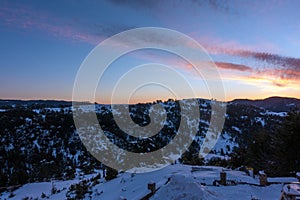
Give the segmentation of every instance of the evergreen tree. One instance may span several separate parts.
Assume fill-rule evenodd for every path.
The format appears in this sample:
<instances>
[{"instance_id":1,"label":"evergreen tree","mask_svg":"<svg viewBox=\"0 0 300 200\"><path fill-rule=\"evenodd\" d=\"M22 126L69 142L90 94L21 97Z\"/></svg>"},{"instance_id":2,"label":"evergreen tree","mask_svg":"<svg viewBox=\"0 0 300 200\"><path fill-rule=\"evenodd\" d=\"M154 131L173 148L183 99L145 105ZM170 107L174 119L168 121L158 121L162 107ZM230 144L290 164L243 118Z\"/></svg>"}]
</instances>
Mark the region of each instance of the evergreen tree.
<instances>
[{"instance_id":1,"label":"evergreen tree","mask_svg":"<svg viewBox=\"0 0 300 200\"><path fill-rule=\"evenodd\" d=\"M113 179L117 177L118 173L118 171L112 168L108 167L107 167L105 179L108 181Z\"/></svg>"},{"instance_id":2,"label":"evergreen tree","mask_svg":"<svg viewBox=\"0 0 300 200\"><path fill-rule=\"evenodd\" d=\"M264 170L268 172L273 169L268 170L270 166L269 164L270 158L271 160L272 151L270 141L271 143L270 137L271 133L266 132L263 128L252 134L252 140L248 142L247 148L245 161L245 165L253 167L257 173L260 170Z\"/></svg>"},{"instance_id":3,"label":"evergreen tree","mask_svg":"<svg viewBox=\"0 0 300 200\"><path fill-rule=\"evenodd\" d=\"M279 129L274 141L275 146L274 155L274 162L276 167L275 170L276 174L281 175L290 175L295 172L300 171L300 151L299 147L300 139L300 114L299 110L292 110L288 115L282 127Z\"/></svg>"}]
</instances>

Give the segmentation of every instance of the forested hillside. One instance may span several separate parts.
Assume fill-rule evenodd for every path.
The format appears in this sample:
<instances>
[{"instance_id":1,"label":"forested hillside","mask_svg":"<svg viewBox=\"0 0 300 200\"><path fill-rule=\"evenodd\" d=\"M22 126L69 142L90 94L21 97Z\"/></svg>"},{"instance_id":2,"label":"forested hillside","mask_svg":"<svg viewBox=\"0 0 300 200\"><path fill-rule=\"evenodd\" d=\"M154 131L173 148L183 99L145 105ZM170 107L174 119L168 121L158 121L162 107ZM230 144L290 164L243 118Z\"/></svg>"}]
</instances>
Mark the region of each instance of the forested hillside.
<instances>
[{"instance_id":1,"label":"forested hillside","mask_svg":"<svg viewBox=\"0 0 300 200\"><path fill-rule=\"evenodd\" d=\"M74 177L76 173L89 173L102 167L101 163L91 156L82 143L74 126L71 104L50 103L45 102L41 104L37 102L31 104L1 103L0 118L0 132L1 136L0 157L0 187L38 181L48 180L52 178L61 179L69 179ZM211 115L211 101L199 99L200 120L197 134L189 150L184 153L179 161L188 164L201 164L220 165L235 168L244 165L254 167L255 171L263 169L270 175L286 175L300 171L300 153L299 149L300 129L300 113L296 109L288 113L277 113L253 106L236 103L228 103L225 124L219 143L211 153L217 157L209 160L199 159L197 155L206 133ZM161 104L167 112L168 125L150 140L144 140L132 142L134 138L130 138L114 124L111 107L107 105L96 105L98 120L107 133L107 137L114 139L115 144L133 152L146 152L156 150L168 144L176 132L180 121L180 106L178 101L170 100L165 102L157 102L145 104L130 105L131 118L136 123L142 126L150 123L149 113L150 105ZM226 154L230 159L224 159Z\"/></svg>"}]
</instances>

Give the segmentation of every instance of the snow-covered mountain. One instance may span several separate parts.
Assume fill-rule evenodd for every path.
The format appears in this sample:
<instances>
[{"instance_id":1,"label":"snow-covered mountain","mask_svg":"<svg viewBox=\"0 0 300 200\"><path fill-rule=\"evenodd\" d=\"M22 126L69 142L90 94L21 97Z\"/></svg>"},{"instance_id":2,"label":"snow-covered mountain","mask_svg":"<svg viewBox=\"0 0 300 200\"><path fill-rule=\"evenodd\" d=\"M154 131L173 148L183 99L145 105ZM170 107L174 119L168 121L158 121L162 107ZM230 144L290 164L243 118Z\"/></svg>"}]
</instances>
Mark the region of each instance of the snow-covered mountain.
<instances>
[{"instance_id":1,"label":"snow-covered mountain","mask_svg":"<svg viewBox=\"0 0 300 200\"><path fill-rule=\"evenodd\" d=\"M81 113L88 115L94 108L94 104L83 103L77 108L71 107L71 102L53 101L14 101L2 100L0 104L0 132L1 136L0 157L0 192L6 192L10 186L19 187L26 184L23 190L31 191L33 187L42 187L49 188L50 180L54 179L57 184L58 190L63 191L70 196L74 195L69 187L73 184L72 188L88 188L92 185L99 185L96 179L92 179L82 183L83 175L99 173L104 166L90 154L83 145L74 126L73 117L74 109L79 109ZM196 159L208 129L212 113L210 100L197 99L200 116L197 133L190 147L181 155L180 162L188 164L201 165L208 164L212 165L231 166L239 165L240 163L231 163L232 157L238 161L242 160L236 150L252 144L248 142L256 141L255 134L264 129L270 136L280 127L286 116L287 112L277 112L259 107L237 102L231 102L227 104L224 127L217 143L204 160ZM137 153L154 151L168 144L176 133L181 118L189 122L189 115L182 114L178 101L170 100L165 102L159 101L152 103L129 105L129 114L134 123L144 126L152 122L148 114L162 114L160 109L150 111L151 106L160 104L166 112L166 122L163 129L151 138L146 140L130 137L116 125L112 116L117 116L121 113L107 105L95 105L97 116L102 127L106 132L106 136L112 140L115 144L123 148ZM98 189L91 191L94 195L102 192ZM48 196L47 189L41 189L44 193ZM189 110L191 106L187 105L185 109ZM181 178L189 182L190 178ZM23 187L16 191L22 191Z\"/></svg>"}]
</instances>

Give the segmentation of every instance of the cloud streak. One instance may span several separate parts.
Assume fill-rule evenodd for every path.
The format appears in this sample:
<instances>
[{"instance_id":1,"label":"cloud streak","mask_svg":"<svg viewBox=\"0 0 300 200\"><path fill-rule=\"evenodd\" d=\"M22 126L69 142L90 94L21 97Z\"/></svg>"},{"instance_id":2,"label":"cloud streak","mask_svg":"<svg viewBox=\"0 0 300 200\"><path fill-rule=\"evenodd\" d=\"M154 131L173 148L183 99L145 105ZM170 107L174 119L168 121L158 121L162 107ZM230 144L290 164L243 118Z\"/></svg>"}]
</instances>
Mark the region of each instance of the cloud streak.
<instances>
[{"instance_id":1,"label":"cloud streak","mask_svg":"<svg viewBox=\"0 0 300 200\"><path fill-rule=\"evenodd\" d=\"M223 69L230 70L245 71L252 71L254 70L250 67L245 65L230 63L222 62L215 62L215 64L216 64L218 68Z\"/></svg>"},{"instance_id":2,"label":"cloud streak","mask_svg":"<svg viewBox=\"0 0 300 200\"><path fill-rule=\"evenodd\" d=\"M6 27L13 27L19 29L31 31L39 31L44 32L54 37L66 39L73 41L83 42L94 45L112 35L136 27L123 24L101 22L101 24L93 23L84 23L69 19L60 18L48 12L35 10L31 7L9 2L2 1L0 4L0 23ZM207 49L209 53L215 55L222 54L256 61L257 63L249 61L250 64L244 65L238 61L233 63L225 60L219 61L215 63L219 69L226 70L232 70L250 73L254 76L259 76L273 80L274 86L283 87L291 81L300 81L300 58L288 57L277 54L257 51L258 47L248 46L242 45L234 41L221 42L223 41L216 38L206 38L203 46ZM154 1L111 0L110 2L122 6L129 6L139 8L145 7L154 8L163 6L164 2ZM228 10L227 2L219 1L192 1L192 4L199 6L208 6L215 10L224 11ZM148 40L161 44L162 43L172 46L176 46L176 41L163 37L153 39L153 35L149 35ZM180 6L180 1L174 1L172 6ZM262 49L272 49L267 44ZM184 69L189 70L189 67L185 67L182 63ZM197 41L202 41L199 37ZM210 41L215 41L214 45ZM140 41L136 40L136 42L146 42Z\"/></svg>"},{"instance_id":3,"label":"cloud streak","mask_svg":"<svg viewBox=\"0 0 300 200\"><path fill-rule=\"evenodd\" d=\"M300 59L298 58L287 57L275 54L263 52L256 52L242 51L238 54L245 57L252 57L258 60L263 61L274 64L275 65L286 67L292 67L295 69L299 69L300 67Z\"/></svg>"},{"instance_id":4,"label":"cloud streak","mask_svg":"<svg viewBox=\"0 0 300 200\"><path fill-rule=\"evenodd\" d=\"M203 1L199 0L185 1L176 0L172 1L167 1L147 0L137 0L139 1L133 0L107 0L107 1L116 5L123 6L132 7L130 8L147 9L158 10L162 8L166 8L166 7L174 9L176 6L176 8L180 8L187 5L191 7L192 8L197 8L202 7L212 9L216 11L221 12L228 14L231 10L227 2L228 1L220 0L213 0Z\"/></svg>"},{"instance_id":5,"label":"cloud streak","mask_svg":"<svg viewBox=\"0 0 300 200\"><path fill-rule=\"evenodd\" d=\"M45 11L40 11L28 6L21 5L16 3L6 2L4 1L0 3L0 25L7 27L11 27L23 30L30 31L40 31L48 34L54 37L75 41L83 42L94 45L105 39L109 36L116 34L122 31L130 29L135 27L120 24L106 23L105 22L100 24L94 23L82 22L79 20L62 18Z\"/></svg>"},{"instance_id":6,"label":"cloud streak","mask_svg":"<svg viewBox=\"0 0 300 200\"><path fill-rule=\"evenodd\" d=\"M300 59L298 58L287 57L275 54L267 53L243 51L242 51L237 55L247 58L253 58L258 61L263 63L263 66L259 67L256 68L257 73L261 75L269 75L277 78L281 80L294 80L299 81L300 79ZM283 85L279 85L277 86L281 86Z\"/></svg>"},{"instance_id":7,"label":"cloud streak","mask_svg":"<svg viewBox=\"0 0 300 200\"><path fill-rule=\"evenodd\" d=\"M67 38L76 41L80 41L87 42L91 44L95 44L99 41L99 37L95 37L91 35L85 33L75 28L72 23L64 21L64 20L48 14L49 13L41 12L37 11L29 7L21 6L17 4L14 5L2 3L5 4L0 7L0 19L3 25L7 27L13 27L24 30L33 31L40 31L45 32L53 36L63 38Z\"/></svg>"},{"instance_id":8,"label":"cloud streak","mask_svg":"<svg viewBox=\"0 0 300 200\"><path fill-rule=\"evenodd\" d=\"M225 43L225 44L219 41L219 45L212 45L206 42L202 45L207 49L208 53L215 55L228 55L233 56L237 60L236 64L229 63L225 62L219 62L219 68L228 69L235 69L241 71L250 71L257 76L267 77L272 77L275 79L282 80L300 81L300 58L289 57L277 54L267 52L263 52L255 51L255 48L249 46L245 46L241 45L234 41ZM248 63L247 66L239 63L241 57L244 62ZM282 88L285 84L279 84L274 80L274 84Z\"/></svg>"}]
</instances>

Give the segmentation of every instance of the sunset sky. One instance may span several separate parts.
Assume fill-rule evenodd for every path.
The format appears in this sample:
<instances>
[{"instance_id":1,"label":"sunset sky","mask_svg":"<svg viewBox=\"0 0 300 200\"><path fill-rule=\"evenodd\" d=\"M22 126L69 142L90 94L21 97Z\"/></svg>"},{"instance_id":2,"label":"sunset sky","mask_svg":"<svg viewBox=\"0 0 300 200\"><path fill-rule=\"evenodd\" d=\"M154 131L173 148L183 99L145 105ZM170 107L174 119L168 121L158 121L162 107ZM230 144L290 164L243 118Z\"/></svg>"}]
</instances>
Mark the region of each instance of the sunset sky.
<instances>
[{"instance_id":1,"label":"sunset sky","mask_svg":"<svg viewBox=\"0 0 300 200\"><path fill-rule=\"evenodd\" d=\"M178 0L170 1L138 0L74 1L70 0L56 1L12 1L0 0L0 99L58 99L71 100L73 87L77 72L84 59L99 43L107 38L120 32L135 28L146 27L160 27L175 30L187 35L199 42L207 51L217 66L224 86L226 100L241 98L257 99L272 96L283 96L300 98L300 1L286 1L282 0L270 1L184 1ZM172 54L155 50L145 50L131 53L115 61L100 81L96 96L98 102L108 102L110 93L122 75L138 65L151 62L162 63L173 68L187 78L190 84L196 89L197 97L208 98L213 98L205 89L205 81L191 70L190 64ZM142 88L133 95L132 102L148 101L173 97L171 93L163 88L149 87ZM164 70L153 72L145 70L144 74L140 73L139 79L160 76L164 76ZM125 82L122 86L125 94L129 84ZM189 96L182 95L175 98L186 98ZM120 95L120 102L124 101Z\"/></svg>"}]
</instances>

